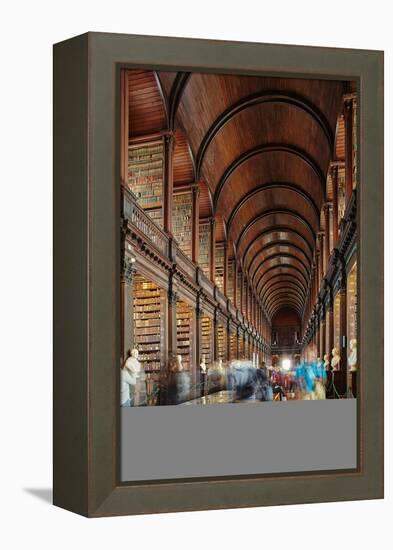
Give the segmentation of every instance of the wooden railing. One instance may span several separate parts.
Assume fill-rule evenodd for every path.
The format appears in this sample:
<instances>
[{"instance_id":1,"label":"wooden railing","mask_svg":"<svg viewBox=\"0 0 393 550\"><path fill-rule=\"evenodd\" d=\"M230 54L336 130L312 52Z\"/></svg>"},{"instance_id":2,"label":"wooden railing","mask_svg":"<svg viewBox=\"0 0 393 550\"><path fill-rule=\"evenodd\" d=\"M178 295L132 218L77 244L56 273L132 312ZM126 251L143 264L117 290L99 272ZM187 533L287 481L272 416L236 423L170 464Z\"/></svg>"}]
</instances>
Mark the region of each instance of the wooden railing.
<instances>
[{"instance_id":1,"label":"wooden railing","mask_svg":"<svg viewBox=\"0 0 393 550\"><path fill-rule=\"evenodd\" d=\"M149 239L165 256L169 256L169 239L165 233L165 232L160 229L149 216L137 203L135 196L126 189L122 188L122 195L123 199L122 204L123 209L122 211L123 217L127 219L128 222L149 238Z\"/></svg>"},{"instance_id":2,"label":"wooden railing","mask_svg":"<svg viewBox=\"0 0 393 550\"><path fill-rule=\"evenodd\" d=\"M226 311L248 328L252 326L227 298L192 260L182 252L177 243L174 239L170 239L167 235L149 216L138 204L136 196L127 189L121 188L121 213L123 218L136 233L148 239L156 248L160 253L170 261L174 262L177 266L188 278L201 287L209 298L217 302L221 307L221 311Z\"/></svg>"}]
</instances>

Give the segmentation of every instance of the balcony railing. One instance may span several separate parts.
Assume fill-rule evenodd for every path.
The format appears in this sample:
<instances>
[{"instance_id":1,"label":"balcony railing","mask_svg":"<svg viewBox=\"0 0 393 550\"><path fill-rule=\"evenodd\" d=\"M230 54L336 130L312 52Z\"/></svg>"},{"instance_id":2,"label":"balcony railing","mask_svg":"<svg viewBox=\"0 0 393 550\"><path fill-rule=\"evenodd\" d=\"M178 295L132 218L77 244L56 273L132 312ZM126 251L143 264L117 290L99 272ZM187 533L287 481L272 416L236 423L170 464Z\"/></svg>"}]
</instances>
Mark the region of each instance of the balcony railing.
<instances>
[{"instance_id":1,"label":"balcony railing","mask_svg":"<svg viewBox=\"0 0 393 550\"><path fill-rule=\"evenodd\" d=\"M137 203L136 199L132 193L123 188L122 193L123 199L122 203L123 209L123 217L127 219L130 224L132 225L142 233L149 238L149 239L165 256L169 256L169 239L165 233L165 232L160 229L149 216Z\"/></svg>"}]
</instances>

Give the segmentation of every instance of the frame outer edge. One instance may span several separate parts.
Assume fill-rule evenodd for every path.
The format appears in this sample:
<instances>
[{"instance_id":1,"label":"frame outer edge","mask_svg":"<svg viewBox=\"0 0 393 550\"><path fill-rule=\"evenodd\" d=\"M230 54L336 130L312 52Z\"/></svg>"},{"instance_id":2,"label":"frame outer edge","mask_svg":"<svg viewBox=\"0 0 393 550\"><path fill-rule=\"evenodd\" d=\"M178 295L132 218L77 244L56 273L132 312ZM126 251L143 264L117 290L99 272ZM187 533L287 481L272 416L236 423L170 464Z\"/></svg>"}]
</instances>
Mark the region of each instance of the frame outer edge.
<instances>
[{"instance_id":1,"label":"frame outer edge","mask_svg":"<svg viewBox=\"0 0 393 550\"><path fill-rule=\"evenodd\" d=\"M87 62L88 56L88 34L56 44L53 49L53 69L54 73L53 140L54 167L53 178L53 270L54 274L53 319L53 504L79 514L88 515L88 381L87 376L88 354L88 297L87 288L88 266L88 202L87 198L88 146L87 118L88 112Z\"/></svg>"}]
</instances>

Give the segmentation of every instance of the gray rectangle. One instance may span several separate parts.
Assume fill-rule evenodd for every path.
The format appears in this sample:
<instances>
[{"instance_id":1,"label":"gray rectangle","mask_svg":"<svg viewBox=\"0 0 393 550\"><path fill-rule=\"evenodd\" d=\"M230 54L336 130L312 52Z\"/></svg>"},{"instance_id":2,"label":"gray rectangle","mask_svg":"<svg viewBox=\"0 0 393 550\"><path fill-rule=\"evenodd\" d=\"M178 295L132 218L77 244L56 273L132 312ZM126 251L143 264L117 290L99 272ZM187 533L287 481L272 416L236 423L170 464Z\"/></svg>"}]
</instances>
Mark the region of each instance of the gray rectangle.
<instances>
[{"instance_id":1,"label":"gray rectangle","mask_svg":"<svg viewBox=\"0 0 393 550\"><path fill-rule=\"evenodd\" d=\"M352 469L357 468L357 448L356 399L343 399L320 401L272 402L249 405L241 404L195 406L173 406L154 408L121 408L121 482L129 481L241 475Z\"/></svg>"}]
</instances>

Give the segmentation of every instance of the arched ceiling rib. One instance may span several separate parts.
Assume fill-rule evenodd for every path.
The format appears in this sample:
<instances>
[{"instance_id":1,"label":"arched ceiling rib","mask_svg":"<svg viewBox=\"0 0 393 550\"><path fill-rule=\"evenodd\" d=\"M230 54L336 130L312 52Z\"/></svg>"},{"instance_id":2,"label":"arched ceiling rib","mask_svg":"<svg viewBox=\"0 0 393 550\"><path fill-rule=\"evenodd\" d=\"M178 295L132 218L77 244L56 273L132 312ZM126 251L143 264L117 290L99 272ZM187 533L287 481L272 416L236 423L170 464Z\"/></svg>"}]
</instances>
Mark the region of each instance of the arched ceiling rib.
<instances>
[{"instance_id":1,"label":"arched ceiling rib","mask_svg":"<svg viewBox=\"0 0 393 550\"><path fill-rule=\"evenodd\" d=\"M220 220L219 238L226 237L231 245L228 249L230 258L234 250L238 264L247 272L247 278L271 316L284 307L292 307L300 316L303 310L316 243L316 235L325 222L321 210L330 188L327 173L329 163L335 150L342 152L342 137L335 141L336 126L344 88L340 81L187 73L158 72L158 80L167 110L170 129L184 131L190 149L194 175L201 184L200 217L213 214Z\"/></svg>"}]
</instances>

